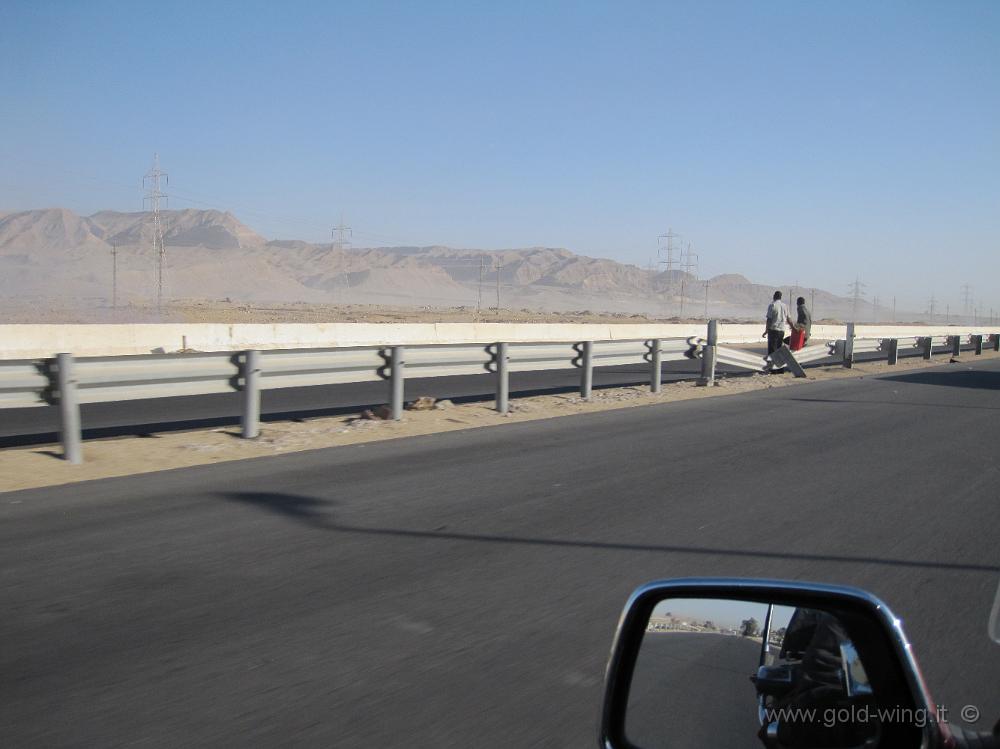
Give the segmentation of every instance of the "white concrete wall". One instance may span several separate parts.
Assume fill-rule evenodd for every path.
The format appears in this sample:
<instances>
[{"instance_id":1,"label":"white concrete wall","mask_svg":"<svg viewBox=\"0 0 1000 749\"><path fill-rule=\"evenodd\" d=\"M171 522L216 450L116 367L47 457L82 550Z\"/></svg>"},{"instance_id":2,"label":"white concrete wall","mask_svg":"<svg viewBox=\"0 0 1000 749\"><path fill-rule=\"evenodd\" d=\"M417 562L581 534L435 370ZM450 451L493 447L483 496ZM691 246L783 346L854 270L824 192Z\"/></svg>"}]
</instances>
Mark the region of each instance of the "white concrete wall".
<instances>
[{"instance_id":1,"label":"white concrete wall","mask_svg":"<svg viewBox=\"0 0 1000 749\"><path fill-rule=\"evenodd\" d=\"M704 324L528 324L480 323L331 323L325 324L82 324L75 325L29 324L0 325L0 359L38 358L51 357L60 352L69 352L79 356L128 355L178 351L185 348L198 351L359 346L400 344L407 345L480 342L565 341L705 337L706 329ZM937 326L858 326L858 337L902 337L972 333L970 328ZM762 343L763 324L726 324L719 327L720 343ZM815 325L813 329L814 340L843 338L844 326Z\"/></svg>"}]
</instances>

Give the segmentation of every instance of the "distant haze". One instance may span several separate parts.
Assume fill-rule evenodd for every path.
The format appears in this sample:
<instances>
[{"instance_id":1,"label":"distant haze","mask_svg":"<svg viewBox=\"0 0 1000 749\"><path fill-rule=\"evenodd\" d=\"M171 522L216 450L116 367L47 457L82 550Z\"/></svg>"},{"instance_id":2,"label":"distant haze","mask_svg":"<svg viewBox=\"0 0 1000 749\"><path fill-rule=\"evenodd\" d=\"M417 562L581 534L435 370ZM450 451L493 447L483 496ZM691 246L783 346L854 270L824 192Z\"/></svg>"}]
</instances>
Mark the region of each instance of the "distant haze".
<instances>
[{"instance_id":1,"label":"distant haze","mask_svg":"<svg viewBox=\"0 0 1000 749\"><path fill-rule=\"evenodd\" d=\"M588 311L693 318L704 316L707 289L709 313L712 317L761 319L775 286L756 284L736 273L704 279L678 271L669 273L581 255L567 249L538 247L498 250L458 249L439 246L414 247L345 248L296 240L267 240L228 212L189 209L162 213L166 249L165 298L270 302L301 302L411 306L490 308L497 305L498 275L501 308L570 312ZM7 301L22 299L27 305L46 300L66 306L106 308L111 300L112 248L117 247L119 301L147 305L155 298L156 260L151 250L150 214L103 211L84 217L62 208L0 213L0 292ZM818 289L796 289L786 281L780 286L792 306L797 292L814 304L816 318L848 318L853 312L853 300ZM891 309L861 306L859 320L890 319Z\"/></svg>"}]
</instances>

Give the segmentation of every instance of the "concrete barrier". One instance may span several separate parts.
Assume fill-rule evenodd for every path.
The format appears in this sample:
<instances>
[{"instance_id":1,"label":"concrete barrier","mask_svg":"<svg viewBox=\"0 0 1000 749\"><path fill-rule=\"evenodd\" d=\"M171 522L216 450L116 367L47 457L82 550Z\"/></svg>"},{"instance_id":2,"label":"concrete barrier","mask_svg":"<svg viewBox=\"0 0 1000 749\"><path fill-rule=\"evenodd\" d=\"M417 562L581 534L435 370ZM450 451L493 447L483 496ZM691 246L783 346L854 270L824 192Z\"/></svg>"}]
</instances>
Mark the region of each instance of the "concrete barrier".
<instances>
[{"instance_id":1,"label":"concrete barrier","mask_svg":"<svg viewBox=\"0 0 1000 749\"><path fill-rule=\"evenodd\" d=\"M685 338L706 336L705 324L627 324L431 323L228 324L168 324L0 324L0 359L50 358L63 351L79 356L131 355L188 350L203 352L385 345L406 345L511 342L545 342ZM859 338L958 335L972 333L972 329L941 326L859 326L856 331ZM725 344L763 344L763 323L756 324L720 324L718 342ZM845 326L814 325L812 340L831 340L844 337Z\"/></svg>"}]
</instances>

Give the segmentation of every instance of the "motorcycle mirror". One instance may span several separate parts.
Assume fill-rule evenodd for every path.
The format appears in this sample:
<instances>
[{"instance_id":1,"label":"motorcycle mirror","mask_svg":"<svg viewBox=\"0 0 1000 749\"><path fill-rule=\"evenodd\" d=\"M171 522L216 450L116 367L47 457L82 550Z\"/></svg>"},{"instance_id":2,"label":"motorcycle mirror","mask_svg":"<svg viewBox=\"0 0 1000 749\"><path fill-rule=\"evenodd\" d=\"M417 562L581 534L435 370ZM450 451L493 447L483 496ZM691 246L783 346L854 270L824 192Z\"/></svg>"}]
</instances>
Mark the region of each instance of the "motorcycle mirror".
<instances>
[{"instance_id":1,"label":"motorcycle mirror","mask_svg":"<svg viewBox=\"0 0 1000 749\"><path fill-rule=\"evenodd\" d=\"M882 601L860 589L796 582L726 579L684 579L653 582L634 591L621 617L607 669L600 741L604 749L707 746L804 747L919 747L927 736L947 737L913 658L900 622Z\"/></svg>"}]
</instances>

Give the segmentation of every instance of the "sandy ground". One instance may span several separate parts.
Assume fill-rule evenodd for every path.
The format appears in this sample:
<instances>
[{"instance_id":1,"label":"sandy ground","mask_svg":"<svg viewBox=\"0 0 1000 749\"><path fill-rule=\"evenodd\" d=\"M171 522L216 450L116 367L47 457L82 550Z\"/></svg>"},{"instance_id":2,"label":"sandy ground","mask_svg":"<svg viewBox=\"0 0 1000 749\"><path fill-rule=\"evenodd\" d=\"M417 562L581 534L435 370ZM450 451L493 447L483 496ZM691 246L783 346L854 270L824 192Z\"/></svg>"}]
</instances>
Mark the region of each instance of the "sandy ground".
<instances>
[{"instance_id":1,"label":"sandy ground","mask_svg":"<svg viewBox=\"0 0 1000 749\"><path fill-rule=\"evenodd\" d=\"M810 369L808 379L796 379L789 374L720 378L716 387L700 387L692 381L664 384L659 394L650 393L647 387L626 387L595 390L590 403L571 393L511 399L511 413L500 416L489 402L455 405L440 403L431 410L408 410L400 422L365 419L354 416L323 417L297 421L263 423L259 439L242 440L236 427L157 434L151 437L128 437L84 442L84 464L72 466L61 459L59 446L0 449L0 492L214 463L457 430L688 400L697 398L726 396L775 387L806 386L811 382L905 371L941 365L948 360L939 355L933 362L909 358L890 368L885 362L862 363L849 370L839 366ZM973 356L963 353L963 362L943 366L964 367ZM986 351L979 359L1000 358L1000 354Z\"/></svg>"},{"instance_id":2,"label":"sandy ground","mask_svg":"<svg viewBox=\"0 0 1000 749\"><path fill-rule=\"evenodd\" d=\"M57 306L50 300L21 300L15 303L0 300L0 321L7 323L139 323L162 322L197 323L316 323L349 322L379 323L385 322L461 322L546 323L702 323L703 317L655 317L639 314L584 312L547 312L525 309L478 310L471 306L448 307L414 307L352 304L282 303L267 304L217 300L175 300L167 303L160 313L153 307L129 304L113 309L102 302L87 306ZM834 320L816 320L815 324L840 324ZM724 323L747 322L736 318L719 320Z\"/></svg>"}]
</instances>

